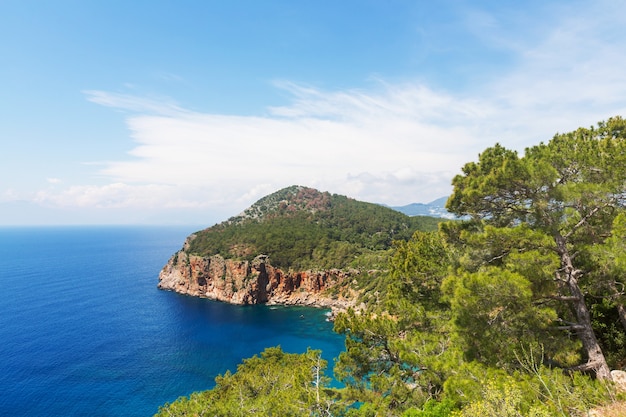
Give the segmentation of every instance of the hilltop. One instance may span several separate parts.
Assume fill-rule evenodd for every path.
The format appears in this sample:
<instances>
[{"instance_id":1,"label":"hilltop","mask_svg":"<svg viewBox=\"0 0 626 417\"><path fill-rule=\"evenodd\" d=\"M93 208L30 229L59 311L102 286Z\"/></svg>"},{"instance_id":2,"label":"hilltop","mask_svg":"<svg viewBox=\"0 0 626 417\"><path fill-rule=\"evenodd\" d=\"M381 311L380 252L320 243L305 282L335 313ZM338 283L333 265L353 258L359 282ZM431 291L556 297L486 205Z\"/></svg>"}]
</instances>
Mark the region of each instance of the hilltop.
<instances>
[{"instance_id":1,"label":"hilltop","mask_svg":"<svg viewBox=\"0 0 626 417\"><path fill-rule=\"evenodd\" d=\"M260 254L269 256L273 265L282 268L347 268L355 258L366 253L389 249L394 240L408 240L416 230L436 230L439 219L426 216L408 216L390 208L349 198L345 196L323 192L307 187L294 185L280 190L262 198L240 214L224 222L196 233L187 250L191 254L205 256L218 254L226 258L249 260Z\"/></svg>"}]
</instances>

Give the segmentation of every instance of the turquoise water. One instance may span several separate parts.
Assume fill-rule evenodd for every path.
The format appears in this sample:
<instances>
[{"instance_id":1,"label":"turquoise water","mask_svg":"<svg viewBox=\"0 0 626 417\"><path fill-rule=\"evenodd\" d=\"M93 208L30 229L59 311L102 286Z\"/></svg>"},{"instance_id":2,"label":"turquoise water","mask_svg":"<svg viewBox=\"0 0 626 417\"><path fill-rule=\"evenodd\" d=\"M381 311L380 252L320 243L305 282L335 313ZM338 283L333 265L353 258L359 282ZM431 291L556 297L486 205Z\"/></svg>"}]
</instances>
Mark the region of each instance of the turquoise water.
<instances>
[{"instance_id":1,"label":"turquoise water","mask_svg":"<svg viewBox=\"0 0 626 417\"><path fill-rule=\"evenodd\" d=\"M156 288L159 271L193 229L166 227L52 227L48 228L0 228L0 394L0 415L49 416L148 416L154 414L160 405L192 392L212 388L215 376L229 370L234 371L242 359L258 353L267 347L279 345L287 352L302 353L309 347L322 350L331 371L333 360L343 348L343 337L332 332L332 324L325 321L325 310L258 306L235 306L161 291Z\"/></svg>"}]
</instances>

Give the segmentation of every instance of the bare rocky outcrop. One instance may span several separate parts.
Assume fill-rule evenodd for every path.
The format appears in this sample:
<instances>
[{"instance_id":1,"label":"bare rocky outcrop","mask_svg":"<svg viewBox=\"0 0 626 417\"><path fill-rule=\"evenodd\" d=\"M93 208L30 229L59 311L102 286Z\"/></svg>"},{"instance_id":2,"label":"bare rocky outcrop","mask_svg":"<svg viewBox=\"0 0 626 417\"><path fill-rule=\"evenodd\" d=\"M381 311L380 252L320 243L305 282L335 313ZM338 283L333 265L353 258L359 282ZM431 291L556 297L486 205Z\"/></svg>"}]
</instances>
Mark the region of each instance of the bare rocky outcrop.
<instances>
[{"instance_id":1,"label":"bare rocky outcrop","mask_svg":"<svg viewBox=\"0 0 626 417\"><path fill-rule=\"evenodd\" d=\"M611 372L611 376L614 383L617 391L622 393L626 392L626 371L618 370L612 370Z\"/></svg>"},{"instance_id":2,"label":"bare rocky outcrop","mask_svg":"<svg viewBox=\"0 0 626 417\"><path fill-rule=\"evenodd\" d=\"M322 271L310 271L286 272L272 266L269 262L267 256L259 255L251 261L224 259L220 254L206 257L190 254L185 251L186 243L182 250L173 255L160 273L158 287L165 290L170 290L183 294L242 305L253 304L263 304L300 305L331 308L335 310L343 310L353 305L357 295L347 285L358 271L345 271L337 269Z\"/></svg>"}]
</instances>

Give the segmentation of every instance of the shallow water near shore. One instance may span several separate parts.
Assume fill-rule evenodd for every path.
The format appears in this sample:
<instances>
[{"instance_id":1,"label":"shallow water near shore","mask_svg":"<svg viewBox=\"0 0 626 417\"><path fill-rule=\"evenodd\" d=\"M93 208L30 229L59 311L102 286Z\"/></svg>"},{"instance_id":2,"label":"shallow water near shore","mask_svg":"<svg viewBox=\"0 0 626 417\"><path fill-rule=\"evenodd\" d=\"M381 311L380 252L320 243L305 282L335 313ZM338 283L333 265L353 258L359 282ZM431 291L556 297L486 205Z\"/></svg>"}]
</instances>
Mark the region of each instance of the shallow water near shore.
<instances>
[{"instance_id":1,"label":"shallow water near shore","mask_svg":"<svg viewBox=\"0 0 626 417\"><path fill-rule=\"evenodd\" d=\"M236 306L157 290L158 273L173 253L181 247L185 237L197 229L186 227L18 227L0 229L0 404L0 415L145 416L154 414L160 405L192 392L212 388L214 377L228 370L234 371L242 359L258 353L267 347L279 345L287 352L301 353L309 347L322 350L332 372L333 361L343 349L343 337L332 332L332 324L325 320L326 310L300 307Z\"/></svg>"}]
</instances>

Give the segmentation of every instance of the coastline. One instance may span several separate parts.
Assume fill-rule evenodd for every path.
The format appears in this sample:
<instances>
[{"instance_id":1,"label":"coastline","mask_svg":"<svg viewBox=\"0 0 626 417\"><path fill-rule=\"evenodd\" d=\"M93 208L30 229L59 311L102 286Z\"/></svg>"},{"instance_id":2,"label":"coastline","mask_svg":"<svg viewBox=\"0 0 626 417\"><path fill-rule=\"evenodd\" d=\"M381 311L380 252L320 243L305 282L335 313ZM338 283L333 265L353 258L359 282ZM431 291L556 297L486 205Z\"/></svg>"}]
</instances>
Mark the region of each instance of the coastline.
<instances>
[{"instance_id":1,"label":"coastline","mask_svg":"<svg viewBox=\"0 0 626 417\"><path fill-rule=\"evenodd\" d=\"M323 271L310 271L285 272L271 265L265 255L258 256L251 261L225 259L218 255L203 257L189 254L182 250L173 255L159 273L158 289L173 291L181 294L239 305L247 305L260 304L290 306L301 306L330 309L333 317L339 312L355 306L358 296L357 292L349 288L349 283L359 271L354 270L346 271L335 269Z\"/></svg>"}]
</instances>

